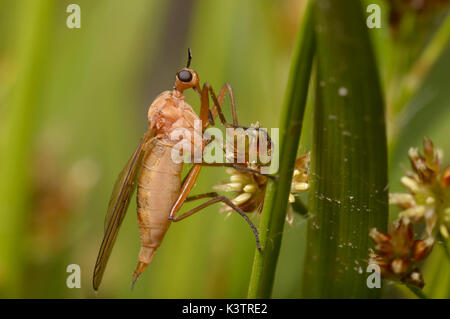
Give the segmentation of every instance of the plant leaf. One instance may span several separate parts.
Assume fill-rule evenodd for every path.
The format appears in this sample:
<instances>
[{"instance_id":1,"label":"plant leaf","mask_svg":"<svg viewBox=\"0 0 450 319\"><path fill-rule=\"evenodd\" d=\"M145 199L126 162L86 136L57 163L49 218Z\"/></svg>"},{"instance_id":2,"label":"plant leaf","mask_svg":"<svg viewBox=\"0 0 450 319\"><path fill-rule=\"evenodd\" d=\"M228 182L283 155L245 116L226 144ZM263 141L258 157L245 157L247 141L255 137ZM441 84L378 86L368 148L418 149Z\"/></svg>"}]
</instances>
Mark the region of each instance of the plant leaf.
<instances>
[{"instance_id":1,"label":"plant leaf","mask_svg":"<svg viewBox=\"0 0 450 319\"><path fill-rule=\"evenodd\" d=\"M370 228L376 227L382 230L386 228L388 215L387 202L387 151L383 102L375 60L361 6L359 1L337 1L317 0L315 8L317 51L317 68L316 103L314 111L313 140L311 154L311 169L309 207L310 218L308 223L307 246L304 269L303 292L304 297L321 298L361 298L374 297L380 294L380 289L369 289L366 284L369 241L368 233Z\"/></svg>"}]
</instances>

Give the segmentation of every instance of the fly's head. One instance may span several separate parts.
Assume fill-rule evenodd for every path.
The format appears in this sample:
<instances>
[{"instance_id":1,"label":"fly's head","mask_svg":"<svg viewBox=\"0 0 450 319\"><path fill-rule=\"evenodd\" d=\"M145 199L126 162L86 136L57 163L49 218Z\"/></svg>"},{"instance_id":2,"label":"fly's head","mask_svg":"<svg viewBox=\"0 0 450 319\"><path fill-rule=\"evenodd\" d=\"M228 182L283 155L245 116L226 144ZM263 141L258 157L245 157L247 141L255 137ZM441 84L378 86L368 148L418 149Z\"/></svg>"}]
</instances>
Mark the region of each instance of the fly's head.
<instances>
[{"instance_id":1,"label":"fly's head","mask_svg":"<svg viewBox=\"0 0 450 319\"><path fill-rule=\"evenodd\" d=\"M189 68L184 68L182 69L176 73L175 88L175 89L181 93L185 90L188 89L192 88L197 91L200 92L199 82L199 78L197 72Z\"/></svg>"}]
</instances>

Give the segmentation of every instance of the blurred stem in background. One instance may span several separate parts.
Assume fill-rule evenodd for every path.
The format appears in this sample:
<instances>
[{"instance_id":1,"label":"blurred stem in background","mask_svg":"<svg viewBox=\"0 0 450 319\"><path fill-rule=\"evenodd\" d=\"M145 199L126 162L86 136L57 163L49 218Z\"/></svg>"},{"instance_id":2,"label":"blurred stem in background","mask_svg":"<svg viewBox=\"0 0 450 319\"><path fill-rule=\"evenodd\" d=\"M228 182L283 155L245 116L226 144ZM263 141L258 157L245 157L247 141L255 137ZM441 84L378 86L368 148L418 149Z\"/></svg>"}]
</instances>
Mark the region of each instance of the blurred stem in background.
<instances>
[{"instance_id":1,"label":"blurred stem in background","mask_svg":"<svg viewBox=\"0 0 450 319\"><path fill-rule=\"evenodd\" d=\"M391 119L389 134L390 138L394 144L399 136L397 135L402 133L402 128L409 117L404 117L409 114L408 105L411 100L422 86L430 70L444 52L449 43L450 25L450 12L447 10L437 27L429 34L429 38L425 45L416 58L403 73L390 75L394 78L388 79L392 82L387 93L388 102L392 104L391 108L395 115ZM397 49L395 54L401 55L404 51ZM393 67L390 72L394 72L397 67ZM420 30L422 34L425 31Z\"/></svg>"},{"instance_id":2,"label":"blurred stem in background","mask_svg":"<svg viewBox=\"0 0 450 319\"><path fill-rule=\"evenodd\" d=\"M30 145L34 142L37 114L37 106L40 100L46 73L49 49L49 34L53 9L52 1L47 0L39 1L21 1L17 10L17 20L21 22L14 38L15 44L12 54L13 58L15 82L13 86L8 107L1 110L4 115L2 120L0 148L0 289L0 296L4 298L21 297L23 271L29 250L33 249L28 240L28 234L30 195L30 176L32 156Z\"/></svg>"},{"instance_id":3,"label":"blurred stem in background","mask_svg":"<svg viewBox=\"0 0 450 319\"><path fill-rule=\"evenodd\" d=\"M294 164L296 159L303 119L306 103L314 52L314 38L312 1L308 1L307 7L304 14L298 36L296 48L292 61L290 77L288 84L282 118L280 124L280 139L279 172L277 182L269 181L267 192L259 228L263 250L255 252L252 274L250 280L248 298L270 298L282 237L291 185Z\"/></svg>"}]
</instances>

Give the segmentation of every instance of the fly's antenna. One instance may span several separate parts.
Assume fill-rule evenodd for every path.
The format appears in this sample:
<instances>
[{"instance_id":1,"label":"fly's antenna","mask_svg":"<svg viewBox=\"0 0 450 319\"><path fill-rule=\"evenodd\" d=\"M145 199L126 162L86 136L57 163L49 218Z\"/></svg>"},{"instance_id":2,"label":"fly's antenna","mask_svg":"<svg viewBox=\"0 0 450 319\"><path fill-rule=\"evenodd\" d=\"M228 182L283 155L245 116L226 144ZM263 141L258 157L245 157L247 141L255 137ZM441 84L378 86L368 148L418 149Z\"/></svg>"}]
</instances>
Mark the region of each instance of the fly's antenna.
<instances>
[{"instance_id":1,"label":"fly's antenna","mask_svg":"<svg viewBox=\"0 0 450 319\"><path fill-rule=\"evenodd\" d=\"M189 68L191 63L192 57L191 50L192 49L188 48L188 57L187 64L186 68Z\"/></svg>"}]
</instances>

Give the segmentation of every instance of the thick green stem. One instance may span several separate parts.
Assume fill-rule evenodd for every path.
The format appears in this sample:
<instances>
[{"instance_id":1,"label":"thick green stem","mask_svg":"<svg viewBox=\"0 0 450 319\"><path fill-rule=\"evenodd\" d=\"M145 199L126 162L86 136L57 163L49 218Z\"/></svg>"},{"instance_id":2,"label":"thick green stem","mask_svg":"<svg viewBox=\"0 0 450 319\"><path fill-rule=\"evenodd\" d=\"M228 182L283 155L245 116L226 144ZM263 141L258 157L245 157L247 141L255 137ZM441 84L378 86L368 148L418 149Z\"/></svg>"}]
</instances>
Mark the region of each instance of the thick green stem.
<instances>
[{"instance_id":1,"label":"thick green stem","mask_svg":"<svg viewBox=\"0 0 450 319\"><path fill-rule=\"evenodd\" d=\"M388 218L387 183L387 152L383 100L373 53L360 1L340 1L316 0L314 9L317 50L317 68L316 101L314 112L313 140L311 154L311 169L309 199L309 220L302 292L305 297L316 298L362 298L380 296L380 289L369 289L366 282L370 273L366 272L369 246L369 228L376 227L381 230L385 230Z\"/></svg>"},{"instance_id":2,"label":"thick green stem","mask_svg":"<svg viewBox=\"0 0 450 319\"><path fill-rule=\"evenodd\" d=\"M312 13L312 4L308 3L298 37L291 70L280 129L280 156L279 179L275 182L269 181L265 203L259 227L261 238L262 252L256 251L254 261L252 273L250 280L248 298L269 298L271 294L278 256L281 243L287 208L293 169L297 153L306 101L314 51L314 35Z\"/></svg>"}]
</instances>

